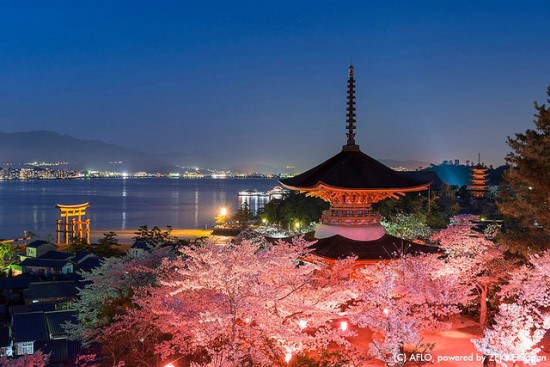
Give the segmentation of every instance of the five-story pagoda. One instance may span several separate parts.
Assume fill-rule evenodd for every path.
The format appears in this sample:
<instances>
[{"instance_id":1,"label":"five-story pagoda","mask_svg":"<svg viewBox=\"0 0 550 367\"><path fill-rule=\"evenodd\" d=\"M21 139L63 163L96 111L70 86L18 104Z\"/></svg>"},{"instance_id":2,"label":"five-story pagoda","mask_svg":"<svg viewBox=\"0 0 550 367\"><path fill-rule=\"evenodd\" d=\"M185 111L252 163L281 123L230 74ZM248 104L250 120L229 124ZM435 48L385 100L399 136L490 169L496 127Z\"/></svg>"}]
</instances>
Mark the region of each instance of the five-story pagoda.
<instances>
[{"instance_id":1,"label":"five-story pagoda","mask_svg":"<svg viewBox=\"0 0 550 367\"><path fill-rule=\"evenodd\" d=\"M478 164L471 168L471 183L470 187L469 187L473 197L477 199L480 199L484 197L487 190L488 174L487 172L488 168L483 164L481 164L480 158L480 154L478 154Z\"/></svg>"},{"instance_id":2,"label":"five-story pagoda","mask_svg":"<svg viewBox=\"0 0 550 367\"><path fill-rule=\"evenodd\" d=\"M380 215L372 209L372 204L387 198L397 198L405 193L426 190L431 182L421 182L403 175L395 171L362 152L355 141L356 118L354 69L351 64L349 71L347 98L347 143L343 146L342 151L314 168L291 178L281 180L282 185L289 189L298 191L330 202L330 209L323 213L320 225L315 233L315 238L319 240L316 246L316 253L329 259L354 255L367 259L384 257L387 252L395 249L395 244L401 240L387 234L380 222Z\"/></svg>"}]
</instances>

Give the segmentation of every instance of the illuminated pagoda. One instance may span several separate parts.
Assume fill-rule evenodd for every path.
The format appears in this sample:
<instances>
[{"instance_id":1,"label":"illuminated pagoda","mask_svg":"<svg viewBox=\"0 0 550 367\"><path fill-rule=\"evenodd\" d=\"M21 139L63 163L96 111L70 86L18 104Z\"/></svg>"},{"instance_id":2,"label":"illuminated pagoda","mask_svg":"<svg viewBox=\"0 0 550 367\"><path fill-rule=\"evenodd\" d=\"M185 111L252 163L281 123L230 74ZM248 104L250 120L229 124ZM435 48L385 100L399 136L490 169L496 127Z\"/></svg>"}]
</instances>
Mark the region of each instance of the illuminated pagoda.
<instances>
[{"instance_id":1,"label":"illuminated pagoda","mask_svg":"<svg viewBox=\"0 0 550 367\"><path fill-rule=\"evenodd\" d=\"M313 246L315 255L330 260L354 255L364 261L391 258L395 252L401 250L408 253L421 252L435 252L433 247L412 243L387 234L384 227L380 223L380 215L372 209L373 204L387 198L397 199L409 192L416 192L428 189L432 182L420 181L406 176L386 166L361 151L355 140L356 118L354 69L352 64L349 69L347 97L347 142L339 153L315 167L291 178L280 180L281 184L286 188L304 193L308 196L318 197L330 203L330 209L323 212L320 224L314 235L317 241Z\"/></svg>"},{"instance_id":2,"label":"illuminated pagoda","mask_svg":"<svg viewBox=\"0 0 550 367\"><path fill-rule=\"evenodd\" d=\"M471 181L470 190L474 198L483 198L487 189L488 185L487 186L488 178L487 167L481 164L480 160L480 156L478 153L478 164L471 168Z\"/></svg>"}]
</instances>

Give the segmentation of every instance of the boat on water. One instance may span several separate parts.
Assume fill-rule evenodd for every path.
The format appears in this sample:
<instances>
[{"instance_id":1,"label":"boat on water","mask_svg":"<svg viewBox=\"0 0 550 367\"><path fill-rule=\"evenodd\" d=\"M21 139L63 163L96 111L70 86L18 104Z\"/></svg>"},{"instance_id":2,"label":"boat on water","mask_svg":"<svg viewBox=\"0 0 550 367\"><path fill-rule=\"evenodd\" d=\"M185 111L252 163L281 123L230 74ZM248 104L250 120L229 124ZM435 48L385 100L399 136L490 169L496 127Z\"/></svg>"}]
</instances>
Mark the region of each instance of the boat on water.
<instances>
[{"instance_id":1,"label":"boat on water","mask_svg":"<svg viewBox=\"0 0 550 367\"><path fill-rule=\"evenodd\" d=\"M253 197L262 197L267 196L267 194L266 192L262 192L254 189L246 189L248 190L240 191L238 195L240 196Z\"/></svg>"},{"instance_id":2,"label":"boat on water","mask_svg":"<svg viewBox=\"0 0 550 367\"><path fill-rule=\"evenodd\" d=\"M267 198L268 200L277 199L282 199L284 195L288 193L289 191L280 186L275 186L274 188L266 192L259 191L254 189L249 189L242 191L238 192L239 197L246 197L263 198Z\"/></svg>"},{"instance_id":3,"label":"boat on water","mask_svg":"<svg viewBox=\"0 0 550 367\"><path fill-rule=\"evenodd\" d=\"M272 190L267 191L267 195L269 198L269 200L276 199L282 199L284 196L285 195L289 193L289 190L282 188L284 187L279 186L275 186Z\"/></svg>"}]
</instances>

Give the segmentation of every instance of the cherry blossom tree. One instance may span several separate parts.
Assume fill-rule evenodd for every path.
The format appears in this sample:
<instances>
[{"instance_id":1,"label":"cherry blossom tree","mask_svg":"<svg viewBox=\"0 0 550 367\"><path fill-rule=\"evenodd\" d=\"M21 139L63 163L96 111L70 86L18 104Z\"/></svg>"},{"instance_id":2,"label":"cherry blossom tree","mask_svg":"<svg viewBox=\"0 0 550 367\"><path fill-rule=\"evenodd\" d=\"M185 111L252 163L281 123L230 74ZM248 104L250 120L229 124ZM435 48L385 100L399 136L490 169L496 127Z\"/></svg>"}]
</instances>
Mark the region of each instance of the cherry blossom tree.
<instances>
[{"instance_id":1,"label":"cherry blossom tree","mask_svg":"<svg viewBox=\"0 0 550 367\"><path fill-rule=\"evenodd\" d=\"M462 285L470 286L470 290L478 299L480 311L480 325L484 326L487 324L488 302L489 294L499 285L505 282L507 275L502 269L507 269L515 264L510 260L504 259L506 248L488 239L483 234L473 230L474 222L480 217L472 215L461 215L451 218L451 225L432 236L432 240L438 242L444 251L446 256L440 264L438 272L442 274L451 274L458 278Z\"/></svg>"},{"instance_id":2,"label":"cherry blossom tree","mask_svg":"<svg viewBox=\"0 0 550 367\"><path fill-rule=\"evenodd\" d=\"M78 307L82 312L83 325L75 327L75 334L89 343L100 343L113 364L123 361L132 366L154 366L180 359L198 366L286 365L295 355L326 350L331 345L341 345L344 350L353 349L345 338L348 334L333 327L333 320L342 314L342 306L355 294L348 281L352 271L351 260L340 261L330 266L308 262L311 243L296 238L292 243L243 240L240 245L220 246L210 243L183 248L180 256L174 257L153 253L137 259L109 259L102 267L86 277L92 283L82 291ZM99 310L106 306L109 311L106 315Z\"/></svg>"},{"instance_id":3,"label":"cherry blossom tree","mask_svg":"<svg viewBox=\"0 0 550 367\"><path fill-rule=\"evenodd\" d=\"M141 288L156 284L158 276L157 268L163 260L172 256L168 249L154 248L151 252L147 252L139 257L128 256L106 259L101 266L88 273L82 273L86 285L79 293L79 299L73 304L78 311L79 323L66 325L68 333L72 339L78 339L86 346L93 345L100 348L99 355L112 366L116 365L123 357L127 359L131 356L141 363L153 365L157 362L154 353L154 338L160 337L158 332L148 323L138 323L132 328L117 333L115 327L121 318L128 316L137 305L133 300L135 293Z\"/></svg>"},{"instance_id":4,"label":"cherry blossom tree","mask_svg":"<svg viewBox=\"0 0 550 367\"><path fill-rule=\"evenodd\" d=\"M529 264L523 266L516 270L511 272L511 278L507 285L503 286L500 293L501 297L505 298L509 300L514 300L521 305L534 311L550 307L550 249L540 254L536 254L529 256Z\"/></svg>"},{"instance_id":5,"label":"cherry blossom tree","mask_svg":"<svg viewBox=\"0 0 550 367\"><path fill-rule=\"evenodd\" d=\"M0 367L43 367L47 365L49 360L49 354L45 354L39 350L33 354L26 354L18 358L14 358L0 357Z\"/></svg>"},{"instance_id":6,"label":"cherry blossom tree","mask_svg":"<svg viewBox=\"0 0 550 367\"><path fill-rule=\"evenodd\" d=\"M531 262L511 272L511 278L508 284L503 285L499 294L502 300L509 303L500 304L499 312L496 316L492 328L485 330L482 338L473 341L477 349L487 355L492 355L501 360L503 365L510 361L515 366L517 361L530 365L536 365L540 359L538 355L541 349L538 345L550 327L550 249L539 255L532 255L528 258Z\"/></svg>"},{"instance_id":7,"label":"cherry blossom tree","mask_svg":"<svg viewBox=\"0 0 550 367\"><path fill-rule=\"evenodd\" d=\"M450 315L460 312L460 306L466 302L464 287L459 284L454 276L437 273L438 265L437 255L427 255L416 257L403 257L385 263L381 262L375 265L366 267L357 271L357 287L362 290L349 312L351 322L361 327L367 327L374 332L373 342L369 346L369 354L385 362L387 366L400 365L402 361L395 358L408 349L415 349L421 347L421 332L441 330L449 326L445 321Z\"/></svg>"},{"instance_id":8,"label":"cherry blossom tree","mask_svg":"<svg viewBox=\"0 0 550 367\"><path fill-rule=\"evenodd\" d=\"M262 365L281 365L286 356L309 350L327 349L329 343L348 344L341 334L331 326L330 322L340 311L341 305L350 298L350 289L341 278L340 265L330 268L299 261L308 257L310 243L297 238L292 243L280 242L274 245L264 242L244 241L238 246L217 246L211 244L183 249L184 258L174 261L166 261L160 269L163 275L160 281L161 287L146 289L137 300L143 312L162 317L161 332L170 333L173 337L159 345L158 349L164 358L172 355L205 354L205 364L212 366L237 366L246 363Z\"/></svg>"},{"instance_id":9,"label":"cherry blossom tree","mask_svg":"<svg viewBox=\"0 0 550 367\"><path fill-rule=\"evenodd\" d=\"M511 362L512 366L516 366L518 362L523 362L528 365L536 365L540 360L538 353L542 350L537 346L543 338L549 326L550 322L546 321L547 325L542 325L537 322L536 318L532 316L526 307L516 304L500 304L499 311L495 318L493 327L484 331L483 338L472 340L477 349L485 355L490 357L501 363L503 366L507 366L507 362Z\"/></svg>"}]
</instances>

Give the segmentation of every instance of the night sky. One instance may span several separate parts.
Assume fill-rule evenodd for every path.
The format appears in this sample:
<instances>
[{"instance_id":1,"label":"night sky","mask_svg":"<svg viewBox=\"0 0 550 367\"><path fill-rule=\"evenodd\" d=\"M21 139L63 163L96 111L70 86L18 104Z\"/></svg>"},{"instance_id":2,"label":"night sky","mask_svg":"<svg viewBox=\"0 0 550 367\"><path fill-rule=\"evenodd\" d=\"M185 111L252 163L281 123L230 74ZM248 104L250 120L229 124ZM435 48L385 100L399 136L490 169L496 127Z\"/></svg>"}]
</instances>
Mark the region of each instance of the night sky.
<instances>
[{"instance_id":1,"label":"night sky","mask_svg":"<svg viewBox=\"0 0 550 367\"><path fill-rule=\"evenodd\" d=\"M477 159L478 151L487 164L502 164L509 149L505 142L507 136L533 127L534 101L544 102L546 86L550 83L550 1L338 1L278 2L87 1L65 1L24 1L4 2L0 11L0 132L51 130L81 138L103 140L151 152L202 151L224 160L309 167L337 153L345 142L345 102L347 67L352 59L357 81L358 130L356 139L363 151L376 158L411 159L436 162L446 159Z\"/></svg>"}]
</instances>

